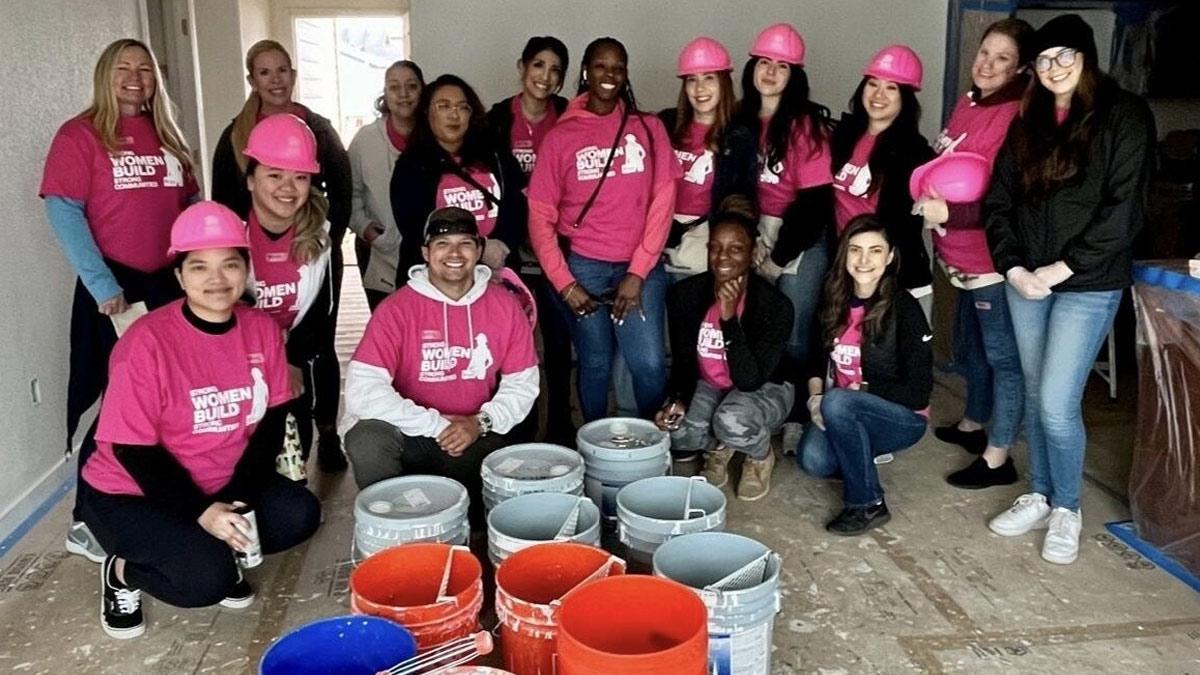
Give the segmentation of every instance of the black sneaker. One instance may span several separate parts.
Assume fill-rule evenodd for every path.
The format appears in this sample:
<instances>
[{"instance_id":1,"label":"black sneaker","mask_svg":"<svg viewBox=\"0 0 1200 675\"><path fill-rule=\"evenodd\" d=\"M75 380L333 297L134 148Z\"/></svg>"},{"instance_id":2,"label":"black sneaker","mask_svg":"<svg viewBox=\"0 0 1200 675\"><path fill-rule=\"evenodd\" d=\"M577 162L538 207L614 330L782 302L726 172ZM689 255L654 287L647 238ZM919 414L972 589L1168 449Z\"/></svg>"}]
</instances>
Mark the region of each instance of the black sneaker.
<instances>
[{"instance_id":1,"label":"black sneaker","mask_svg":"<svg viewBox=\"0 0 1200 675\"><path fill-rule=\"evenodd\" d=\"M983 456L977 458L965 468L950 474L946 478L946 482L955 487L963 489L980 489L995 486L1010 485L1018 481L1018 475L1011 457L1007 458L1001 466L993 469L989 467Z\"/></svg>"},{"instance_id":2,"label":"black sneaker","mask_svg":"<svg viewBox=\"0 0 1200 675\"><path fill-rule=\"evenodd\" d=\"M319 436L318 447L318 468L325 473L335 473L345 470L348 465L341 444L341 439L335 431L322 431Z\"/></svg>"},{"instance_id":3,"label":"black sneaker","mask_svg":"<svg viewBox=\"0 0 1200 675\"><path fill-rule=\"evenodd\" d=\"M250 606L253 602L256 596L255 592L249 583L244 578L242 571L239 566L238 573L238 579L235 585L219 603L223 607L234 609L242 609Z\"/></svg>"},{"instance_id":4,"label":"black sneaker","mask_svg":"<svg viewBox=\"0 0 1200 675\"><path fill-rule=\"evenodd\" d=\"M672 450L670 454L671 458L674 463L690 463L698 461L701 457L701 453L696 451L676 451Z\"/></svg>"},{"instance_id":5,"label":"black sneaker","mask_svg":"<svg viewBox=\"0 0 1200 675\"><path fill-rule=\"evenodd\" d=\"M140 590L131 588L119 581L115 572L116 556L107 556L103 562L100 573L101 581L101 622L104 632L114 639L127 639L137 637L145 632L145 622L141 605Z\"/></svg>"},{"instance_id":6,"label":"black sneaker","mask_svg":"<svg viewBox=\"0 0 1200 675\"><path fill-rule=\"evenodd\" d=\"M956 425L937 427L934 436L945 443L962 446L969 453L979 455L983 453L987 446L988 438L986 431L982 430L967 432L959 430Z\"/></svg>"},{"instance_id":7,"label":"black sneaker","mask_svg":"<svg viewBox=\"0 0 1200 675\"><path fill-rule=\"evenodd\" d=\"M881 501L878 505L857 508L845 507L840 514L826 525L826 531L841 536L855 536L886 523L890 520L890 513L885 503Z\"/></svg>"}]
</instances>

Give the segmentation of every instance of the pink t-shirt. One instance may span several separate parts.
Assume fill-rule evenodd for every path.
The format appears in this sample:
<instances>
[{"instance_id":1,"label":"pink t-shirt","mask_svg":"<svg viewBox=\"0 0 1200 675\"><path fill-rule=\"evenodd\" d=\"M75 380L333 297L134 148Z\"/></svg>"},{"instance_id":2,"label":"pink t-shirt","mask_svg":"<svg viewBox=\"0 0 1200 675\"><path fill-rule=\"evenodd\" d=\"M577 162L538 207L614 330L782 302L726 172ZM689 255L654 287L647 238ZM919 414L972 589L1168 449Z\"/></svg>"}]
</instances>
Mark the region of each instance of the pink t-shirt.
<instances>
[{"instance_id":1,"label":"pink t-shirt","mask_svg":"<svg viewBox=\"0 0 1200 675\"><path fill-rule=\"evenodd\" d=\"M758 195L760 211L765 215L781 217L795 198L797 190L833 183L829 145L826 135L822 132L814 148L809 136L810 123L805 119L794 125L788 149L782 161L778 162L773 166L767 167L768 155L766 148L769 120L763 118L759 142L758 164L759 168Z\"/></svg>"},{"instance_id":2,"label":"pink t-shirt","mask_svg":"<svg viewBox=\"0 0 1200 675\"><path fill-rule=\"evenodd\" d=\"M675 213L691 216L703 216L709 213L711 206L712 185L714 178L714 152L705 146L705 138L711 126L694 121L689 128L687 139L683 146L675 148L675 154L681 165L683 175L677 182L676 204Z\"/></svg>"},{"instance_id":3,"label":"pink t-shirt","mask_svg":"<svg viewBox=\"0 0 1200 675\"><path fill-rule=\"evenodd\" d=\"M537 155L543 139L549 130L556 124L558 117L557 111L552 103L547 103L545 116L539 122L531 122L524 117L521 102L521 95L513 97L511 105L513 120L510 132L511 144L511 152L523 171L527 176L532 174L537 161Z\"/></svg>"},{"instance_id":4,"label":"pink t-shirt","mask_svg":"<svg viewBox=\"0 0 1200 675\"><path fill-rule=\"evenodd\" d=\"M163 148L156 134L152 119L147 115L119 118L117 133L121 149L110 155L90 121L82 117L73 118L60 127L50 146L39 191L41 197L56 196L83 202L85 214L92 234L103 257L144 272L152 272L166 267L172 261L167 254L172 223L198 189L195 180L178 159Z\"/></svg>"},{"instance_id":5,"label":"pink t-shirt","mask_svg":"<svg viewBox=\"0 0 1200 675\"><path fill-rule=\"evenodd\" d=\"M300 265L291 259L290 251L294 238L295 228L290 228L277 239L273 239L262 227L252 208L248 222L248 227L256 306L272 317L281 329L288 330L294 325L298 311L298 289L300 281Z\"/></svg>"},{"instance_id":6,"label":"pink t-shirt","mask_svg":"<svg viewBox=\"0 0 1200 675\"><path fill-rule=\"evenodd\" d=\"M877 136L864 132L856 143L850 157L833 177L835 215L838 235L842 232L850 220L859 215L876 212L879 196L879 190L870 191L872 178L869 165L869 158L875 146Z\"/></svg>"},{"instance_id":7,"label":"pink t-shirt","mask_svg":"<svg viewBox=\"0 0 1200 675\"><path fill-rule=\"evenodd\" d=\"M102 492L119 495L143 495L141 489L117 459L112 448L115 443L146 446L161 445L190 473L195 484L209 496L227 484L254 430L268 408L283 404L291 398L282 334L275 322L259 311L240 304L234 308L235 327L221 335L206 334L190 324L181 309L185 300L177 300L140 318L118 342L111 357L108 386L104 394L96 436L97 448L81 472L88 484Z\"/></svg>"},{"instance_id":8,"label":"pink t-shirt","mask_svg":"<svg viewBox=\"0 0 1200 675\"><path fill-rule=\"evenodd\" d=\"M830 355L834 370L834 385L839 388L847 388L863 381L861 362L862 328L861 323L866 311L866 305L852 305L849 314L848 325L840 336L836 339Z\"/></svg>"},{"instance_id":9,"label":"pink t-shirt","mask_svg":"<svg viewBox=\"0 0 1200 675\"><path fill-rule=\"evenodd\" d=\"M450 206L462 208L475 215L480 234L485 237L489 236L495 228L499 211L498 204L489 203L481 190L454 173L446 173L441 176L436 192L435 199L436 207L441 208ZM500 184L491 172L481 168L472 167L467 172L474 181L487 189L498 203L500 197Z\"/></svg>"},{"instance_id":10,"label":"pink t-shirt","mask_svg":"<svg viewBox=\"0 0 1200 675\"><path fill-rule=\"evenodd\" d=\"M719 302L714 302L707 312L701 323L697 338L696 348L700 375L707 383L720 391L727 391L734 388L728 364L723 333L720 323L720 309ZM740 318L745 306L745 297L744 293L738 302L736 313Z\"/></svg>"},{"instance_id":11,"label":"pink t-shirt","mask_svg":"<svg viewBox=\"0 0 1200 675\"><path fill-rule=\"evenodd\" d=\"M399 394L422 406L435 409L443 414L462 415L474 414L495 395L501 374L513 374L537 365L531 326L516 298L502 287L489 283L483 294L468 306L443 303L421 294L408 285L389 296L373 313L364 335L352 358L356 361L386 369L393 377L392 385Z\"/></svg>"},{"instance_id":12,"label":"pink t-shirt","mask_svg":"<svg viewBox=\"0 0 1200 675\"><path fill-rule=\"evenodd\" d=\"M402 153L407 148L408 136L401 134L394 126L390 118L385 124L387 136L391 144L397 151Z\"/></svg>"},{"instance_id":13,"label":"pink t-shirt","mask_svg":"<svg viewBox=\"0 0 1200 675\"><path fill-rule=\"evenodd\" d=\"M586 95L572 102L573 106L544 138L528 190L530 200L555 206L558 213L557 232L570 238L572 253L607 262L629 262L642 242L655 182L679 179L681 171L665 129L659 119L653 115L630 116L615 151L608 175L583 223L578 225L577 219L596 186L621 123L623 104L602 117L582 108Z\"/></svg>"}]
</instances>

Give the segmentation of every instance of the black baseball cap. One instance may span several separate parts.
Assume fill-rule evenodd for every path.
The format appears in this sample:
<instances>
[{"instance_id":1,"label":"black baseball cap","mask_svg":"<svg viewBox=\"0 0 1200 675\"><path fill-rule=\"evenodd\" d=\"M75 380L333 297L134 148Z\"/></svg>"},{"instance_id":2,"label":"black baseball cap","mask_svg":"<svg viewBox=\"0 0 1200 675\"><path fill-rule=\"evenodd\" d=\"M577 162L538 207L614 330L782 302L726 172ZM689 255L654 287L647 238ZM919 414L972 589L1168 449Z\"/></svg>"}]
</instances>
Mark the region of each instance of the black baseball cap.
<instances>
[{"instance_id":1,"label":"black baseball cap","mask_svg":"<svg viewBox=\"0 0 1200 675\"><path fill-rule=\"evenodd\" d=\"M426 246L435 237L454 234L461 234L479 237L478 225L473 214L459 207L443 207L430 213L426 221L424 229L424 242Z\"/></svg>"}]
</instances>

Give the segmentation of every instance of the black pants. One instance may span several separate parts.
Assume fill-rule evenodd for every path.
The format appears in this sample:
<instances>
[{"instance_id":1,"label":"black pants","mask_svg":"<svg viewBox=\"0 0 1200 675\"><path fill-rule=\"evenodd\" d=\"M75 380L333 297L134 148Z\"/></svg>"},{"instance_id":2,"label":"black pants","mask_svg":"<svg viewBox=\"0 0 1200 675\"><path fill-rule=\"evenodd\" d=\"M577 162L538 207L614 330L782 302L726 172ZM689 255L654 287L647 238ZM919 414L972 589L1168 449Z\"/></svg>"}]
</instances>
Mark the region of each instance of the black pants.
<instances>
[{"instance_id":1,"label":"black pants","mask_svg":"<svg viewBox=\"0 0 1200 675\"><path fill-rule=\"evenodd\" d=\"M336 426L341 392L341 381L340 364L335 350L336 330L344 270L344 257L341 250L341 235L344 231L332 242L331 259L333 286L333 315L331 319L335 327L328 342L317 346L317 353L312 366L313 382L312 387L314 403L313 410L313 417L319 430L334 430Z\"/></svg>"},{"instance_id":2,"label":"black pants","mask_svg":"<svg viewBox=\"0 0 1200 675\"><path fill-rule=\"evenodd\" d=\"M569 326L563 321L562 312L555 306L558 294L543 275L527 275L522 278L533 292L536 300L538 312L538 327L541 332L543 347L542 369L546 379L546 387L542 393L546 406L546 440L550 442L565 442L569 445L574 446L574 425L572 419L572 340Z\"/></svg>"},{"instance_id":3,"label":"black pants","mask_svg":"<svg viewBox=\"0 0 1200 675\"><path fill-rule=\"evenodd\" d=\"M196 520L170 512L142 497L110 495L96 490L82 481L78 488L84 520L107 553L126 560L124 577L127 584L169 604L179 607L206 607L220 602L236 584L238 575L232 548L203 529ZM267 554L284 551L305 541L315 532L320 522L320 505L315 496L302 486L273 473L255 494L236 497L254 507L263 552ZM217 493L213 501L233 501L234 497Z\"/></svg>"}]
</instances>

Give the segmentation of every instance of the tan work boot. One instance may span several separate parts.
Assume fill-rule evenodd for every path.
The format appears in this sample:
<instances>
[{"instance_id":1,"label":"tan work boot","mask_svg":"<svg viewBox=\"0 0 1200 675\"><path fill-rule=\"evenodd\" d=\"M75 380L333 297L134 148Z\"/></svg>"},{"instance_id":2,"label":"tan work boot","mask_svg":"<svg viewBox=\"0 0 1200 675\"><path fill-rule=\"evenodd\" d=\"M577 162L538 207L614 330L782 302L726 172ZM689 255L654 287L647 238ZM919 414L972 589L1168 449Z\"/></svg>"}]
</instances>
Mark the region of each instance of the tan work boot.
<instances>
[{"instance_id":1,"label":"tan work boot","mask_svg":"<svg viewBox=\"0 0 1200 675\"><path fill-rule=\"evenodd\" d=\"M716 448L704 454L704 466L700 473L710 485L720 488L728 484L728 465L734 452L719 444Z\"/></svg>"},{"instance_id":2,"label":"tan work boot","mask_svg":"<svg viewBox=\"0 0 1200 675\"><path fill-rule=\"evenodd\" d=\"M770 488L770 480L775 462L774 452L770 451L765 459L756 461L748 458L743 462L742 473L736 490L738 498L745 501L756 501L766 496Z\"/></svg>"}]
</instances>

